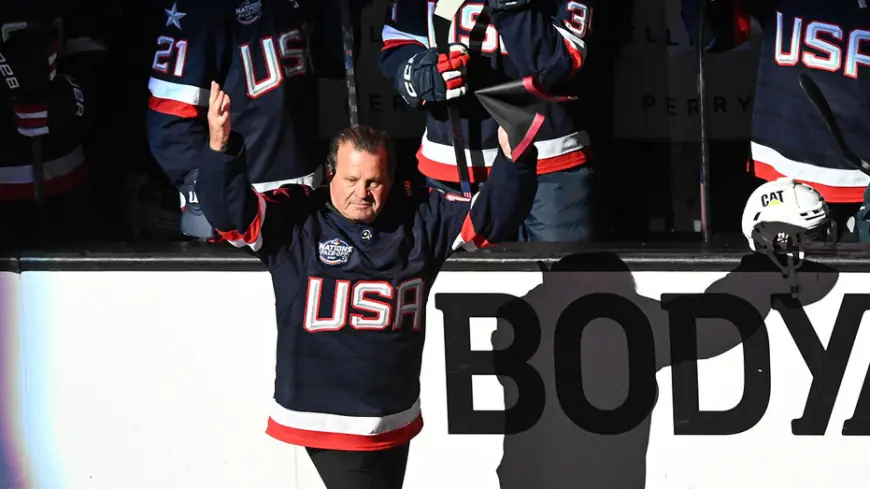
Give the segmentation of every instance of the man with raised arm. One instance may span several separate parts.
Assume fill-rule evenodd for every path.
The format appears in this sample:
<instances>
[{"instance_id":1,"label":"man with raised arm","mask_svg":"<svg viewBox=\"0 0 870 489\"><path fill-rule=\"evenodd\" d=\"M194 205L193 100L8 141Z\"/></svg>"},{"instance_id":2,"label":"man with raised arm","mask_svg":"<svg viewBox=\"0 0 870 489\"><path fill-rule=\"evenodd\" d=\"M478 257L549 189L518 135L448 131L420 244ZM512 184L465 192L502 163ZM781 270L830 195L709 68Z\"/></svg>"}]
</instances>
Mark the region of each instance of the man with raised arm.
<instances>
[{"instance_id":1,"label":"man with raised arm","mask_svg":"<svg viewBox=\"0 0 870 489\"><path fill-rule=\"evenodd\" d=\"M426 303L431 286L448 255L460 248L472 248L513 235L530 210L536 191L536 148L531 142L542 121L525 130L500 130L500 146L487 185L469 201L457 201L440 192L421 191L394 182L396 164L389 137L383 132L364 126L342 130L331 143L327 165L331 179L328 186L313 190L305 185L287 185L267 196L254 190L246 174L247 149L242 136L230 129L230 98L213 82L209 100L209 139L196 187L204 215L230 244L250 247L270 271L275 291L278 334L275 392L267 433L283 442L306 447L328 489L402 488L410 440L422 430L419 381L424 335Z\"/></svg>"}]
</instances>

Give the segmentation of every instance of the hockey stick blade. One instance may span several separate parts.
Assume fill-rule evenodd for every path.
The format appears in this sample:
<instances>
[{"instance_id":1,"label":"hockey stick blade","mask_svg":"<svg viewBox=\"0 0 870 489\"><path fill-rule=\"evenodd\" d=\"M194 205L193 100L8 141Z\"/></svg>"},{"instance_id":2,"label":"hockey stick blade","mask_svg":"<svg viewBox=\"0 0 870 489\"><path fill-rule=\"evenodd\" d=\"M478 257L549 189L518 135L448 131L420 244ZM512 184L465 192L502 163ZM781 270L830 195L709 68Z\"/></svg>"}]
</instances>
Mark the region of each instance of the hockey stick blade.
<instances>
[{"instance_id":1,"label":"hockey stick blade","mask_svg":"<svg viewBox=\"0 0 870 489\"><path fill-rule=\"evenodd\" d=\"M471 187L468 166L465 153L465 146L462 134L462 129L458 105L453 102L447 102L447 108L452 131L452 139L460 185L464 197L471 198ZM449 34L454 17L463 4L465 0L438 0L435 6L433 18L433 26L436 38L436 42L438 51L445 54L449 52Z\"/></svg>"},{"instance_id":2,"label":"hockey stick blade","mask_svg":"<svg viewBox=\"0 0 870 489\"><path fill-rule=\"evenodd\" d=\"M807 73L800 74L800 84L802 89L819 113L847 161L866 174L870 176L870 164L855 154L848 145L844 137L840 127L829 104L818 86Z\"/></svg>"}]
</instances>

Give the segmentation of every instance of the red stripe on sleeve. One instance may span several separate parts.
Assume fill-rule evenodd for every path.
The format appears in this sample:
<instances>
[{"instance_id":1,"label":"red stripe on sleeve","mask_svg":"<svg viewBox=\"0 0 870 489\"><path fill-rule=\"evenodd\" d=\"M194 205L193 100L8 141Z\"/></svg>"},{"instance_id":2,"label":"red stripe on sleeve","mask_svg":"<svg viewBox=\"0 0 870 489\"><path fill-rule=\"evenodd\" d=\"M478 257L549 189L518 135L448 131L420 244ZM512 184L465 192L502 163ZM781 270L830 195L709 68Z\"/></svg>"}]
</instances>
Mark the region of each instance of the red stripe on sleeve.
<instances>
[{"instance_id":1,"label":"red stripe on sleeve","mask_svg":"<svg viewBox=\"0 0 870 489\"><path fill-rule=\"evenodd\" d=\"M39 119L19 119L19 127L26 128L38 128L43 127L47 125L47 119L43 118Z\"/></svg>"},{"instance_id":2,"label":"red stripe on sleeve","mask_svg":"<svg viewBox=\"0 0 870 489\"><path fill-rule=\"evenodd\" d=\"M148 103L149 108L157 112L182 118L206 118L207 112L207 108L193 105L169 99L163 99L151 96Z\"/></svg>"},{"instance_id":3,"label":"red stripe on sleeve","mask_svg":"<svg viewBox=\"0 0 870 489\"><path fill-rule=\"evenodd\" d=\"M460 232L460 236L463 241L467 243L472 243L479 248L489 245L489 243L484 236L478 234L473 225L470 214L468 212L463 223Z\"/></svg>"},{"instance_id":4,"label":"red stripe on sleeve","mask_svg":"<svg viewBox=\"0 0 870 489\"><path fill-rule=\"evenodd\" d=\"M26 113L31 113L42 112L47 110L47 106L44 104L38 104L40 103L33 104L17 103L19 104L14 104L13 109L15 112Z\"/></svg>"},{"instance_id":5,"label":"red stripe on sleeve","mask_svg":"<svg viewBox=\"0 0 870 489\"><path fill-rule=\"evenodd\" d=\"M226 231L216 230L220 236L228 241L235 242L241 241L248 245L255 243L260 236L264 206L258 204L258 211L251 223L243 234L236 231Z\"/></svg>"},{"instance_id":6,"label":"red stripe on sleeve","mask_svg":"<svg viewBox=\"0 0 870 489\"><path fill-rule=\"evenodd\" d=\"M422 44L416 41L410 40L385 40L383 43L382 51L393 49L406 45L415 45L426 48Z\"/></svg>"}]
</instances>

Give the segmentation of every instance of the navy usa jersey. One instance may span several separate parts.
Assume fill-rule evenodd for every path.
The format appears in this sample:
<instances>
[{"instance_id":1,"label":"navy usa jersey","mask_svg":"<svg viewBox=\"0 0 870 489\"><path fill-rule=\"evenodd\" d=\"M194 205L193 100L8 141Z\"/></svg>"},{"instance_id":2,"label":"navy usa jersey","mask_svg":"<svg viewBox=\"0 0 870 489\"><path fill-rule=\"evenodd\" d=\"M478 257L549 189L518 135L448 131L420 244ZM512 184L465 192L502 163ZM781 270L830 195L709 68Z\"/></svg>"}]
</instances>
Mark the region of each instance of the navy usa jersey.
<instances>
[{"instance_id":1,"label":"navy usa jersey","mask_svg":"<svg viewBox=\"0 0 870 489\"><path fill-rule=\"evenodd\" d=\"M587 54L587 45L592 38L592 12L597 0L549 0L535 3L527 9L492 14L488 20L483 14L485 2L466 1L456 14L448 38L450 42L459 42L469 46L472 59L468 67L469 94L479 88L531 76L537 78L546 90L568 86L583 65ZM437 44L432 22L436 0L394 0L387 14L382 34L383 42L380 65L383 74L394 82L401 81L400 71L412 56ZM586 161L585 149L589 138L577 116L578 105L574 103L550 104L545 110L546 120L535 142L540 159L537 169L539 173L548 173L574 167ZM471 182L485 181L498 152L497 124L471 95L457 100L462 118L462 128ZM452 128L442 103L427 110L427 124L417 156L419 171L431 178L447 182L459 182L452 137Z\"/></svg>"},{"instance_id":2,"label":"navy usa jersey","mask_svg":"<svg viewBox=\"0 0 870 489\"><path fill-rule=\"evenodd\" d=\"M470 202L453 200L441 192L425 191L419 195L396 184L382 213L371 225L350 222L331 206L328 187L315 190L299 185L288 185L268 195L252 191L245 175L246 152L243 148L235 157L211 150L199 174L196 190L206 217L232 245L252 248L271 272L276 301L278 340L274 404L266 433L280 440L301 446L349 450L374 450L405 444L422 430L419 381L428 293L442 264L455 249L480 247L488 240L502 240L513 236L529 211L536 189L535 156L533 148L516 164L497 156L489 183Z\"/></svg>"},{"instance_id":3,"label":"navy usa jersey","mask_svg":"<svg viewBox=\"0 0 870 489\"><path fill-rule=\"evenodd\" d=\"M715 51L728 49L748 39L750 16L754 16L764 31L753 112L751 154L755 175L769 181L785 175L812 186L822 194L826 201L836 203L863 202L864 189L870 184L870 178L847 162L821 118L799 85L799 75L808 72L825 94L850 146L862 159L870 159L870 83L860 81L861 72L870 66L870 11L862 0L777 0L755 1L729 0L725 2L715 1L708 4L708 49ZM685 0L684 8L695 8L692 0ZM689 25L698 24L693 14L688 16Z\"/></svg>"},{"instance_id":4,"label":"navy usa jersey","mask_svg":"<svg viewBox=\"0 0 870 489\"><path fill-rule=\"evenodd\" d=\"M199 166L207 140L205 117L211 80L217 81L232 100L231 114L233 127L243 134L248 145L248 177L262 191L272 190L285 181L296 181L315 172L320 165L310 150L319 137L317 76L341 76L341 26L331 18L337 15L338 0L163 0L164 14L154 53L149 84L148 138L153 155L173 182L178 186L187 173ZM354 2L356 7L367 2Z\"/></svg>"}]
</instances>

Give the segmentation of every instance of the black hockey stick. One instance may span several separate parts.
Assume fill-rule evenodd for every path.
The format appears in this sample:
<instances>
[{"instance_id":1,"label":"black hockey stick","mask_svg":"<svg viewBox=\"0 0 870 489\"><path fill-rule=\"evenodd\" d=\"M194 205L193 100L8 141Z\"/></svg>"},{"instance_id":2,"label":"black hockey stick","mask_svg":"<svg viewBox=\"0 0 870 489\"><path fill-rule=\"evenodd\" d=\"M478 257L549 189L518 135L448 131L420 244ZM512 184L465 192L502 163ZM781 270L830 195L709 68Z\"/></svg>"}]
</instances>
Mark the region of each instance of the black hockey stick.
<instances>
[{"instance_id":1,"label":"black hockey stick","mask_svg":"<svg viewBox=\"0 0 870 489\"><path fill-rule=\"evenodd\" d=\"M815 108L816 108L847 161L866 174L870 176L870 163L862 159L852 151L845 139L841 129L835 118L834 114L822 92L818 86L807 73L801 73L799 80L800 84L803 90Z\"/></svg>"},{"instance_id":2,"label":"black hockey stick","mask_svg":"<svg viewBox=\"0 0 870 489\"><path fill-rule=\"evenodd\" d=\"M461 189L464 197L468 198L472 197L468 166L465 154L465 147L462 135L462 129L459 111L459 107L454 102L448 102L447 108L452 130L452 140ZM465 0L439 0L436 4L433 19L433 25L438 52L449 55L449 35L454 17L463 4Z\"/></svg>"},{"instance_id":3,"label":"black hockey stick","mask_svg":"<svg viewBox=\"0 0 870 489\"><path fill-rule=\"evenodd\" d=\"M359 114L353 51L354 53L354 36L351 11L350 6L350 0L341 0L341 15L345 72L345 77L347 92L347 99L349 112L350 126L355 127L359 126Z\"/></svg>"},{"instance_id":4,"label":"black hockey stick","mask_svg":"<svg viewBox=\"0 0 870 489\"><path fill-rule=\"evenodd\" d=\"M706 114L705 107L706 93L704 67L704 47L703 36L706 19L706 5L708 0L700 0L701 4L697 45L698 67L697 88L699 100L700 148L701 161L699 174L700 186L699 192L701 220L700 224L703 241L705 245L709 244L711 239L710 206L710 196L709 173L710 169L708 141L706 127Z\"/></svg>"}]
</instances>

